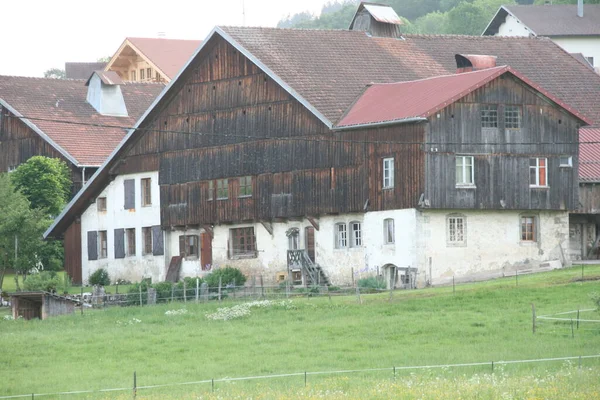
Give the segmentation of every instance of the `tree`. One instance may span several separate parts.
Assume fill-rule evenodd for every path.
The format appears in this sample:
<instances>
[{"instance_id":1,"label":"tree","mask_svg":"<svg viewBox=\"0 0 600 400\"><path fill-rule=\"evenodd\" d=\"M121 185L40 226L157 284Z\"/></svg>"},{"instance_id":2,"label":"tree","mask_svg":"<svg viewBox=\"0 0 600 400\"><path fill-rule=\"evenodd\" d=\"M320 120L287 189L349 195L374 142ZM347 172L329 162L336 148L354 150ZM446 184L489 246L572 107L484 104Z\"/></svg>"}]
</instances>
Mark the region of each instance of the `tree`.
<instances>
[{"instance_id":1,"label":"tree","mask_svg":"<svg viewBox=\"0 0 600 400\"><path fill-rule=\"evenodd\" d=\"M443 34L447 32L448 14L437 11L425 15L417 19L413 25L416 33L425 34Z\"/></svg>"},{"instance_id":2,"label":"tree","mask_svg":"<svg viewBox=\"0 0 600 400\"><path fill-rule=\"evenodd\" d=\"M48 216L54 216L58 215L68 200L70 195L71 185L70 172L68 167L65 162L59 159L40 156L34 156L25 163L20 165L11 175L12 182L16 189L23 193L30 203L32 208L43 211Z\"/></svg>"},{"instance_id":3,"label":"tree","mask_svg":"<svg viewBox=\"0 0 600 400\"><path fill-rule=\"evenodd\" d=\"M101 57L97 59L97 62L103 62L108 63L111 59L113 57L109 56L104 56L106 57Z\"/></svg>"},{"instance_id":4,"label":"tree","mask_svg":"<svg viewBox=\"0 0 600 400\"><path fill-rule=\"evenodd\" d=\"M44 72L44 77L46 78L59 79L64 79L66 78L66 74L65 70L57 68L51 68Z\"/></svg>"}]
</instances>

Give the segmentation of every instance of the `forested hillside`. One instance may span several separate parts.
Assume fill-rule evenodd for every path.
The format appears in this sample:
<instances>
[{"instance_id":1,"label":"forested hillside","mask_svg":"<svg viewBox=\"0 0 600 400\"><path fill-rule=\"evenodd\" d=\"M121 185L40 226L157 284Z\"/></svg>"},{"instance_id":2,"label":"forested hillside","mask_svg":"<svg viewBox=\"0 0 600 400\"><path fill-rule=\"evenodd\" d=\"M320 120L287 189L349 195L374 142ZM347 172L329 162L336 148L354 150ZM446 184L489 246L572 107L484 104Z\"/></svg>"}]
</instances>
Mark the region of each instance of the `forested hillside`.
<instances>
[{"instance_id":1,"label":"forested hillside","mask_svg":"<svg viewBox=\"0 0 600 400\"><path fill-rule=\"evenodd\" d=\"M480 35L501 5L516 4L544 4L546 0L426 0L378 0L378 2L391 5L394 9L404 20L403 32L410 33L433 34L453 34ZM291 15L279 22L277 26L284 28L337 29L347 29L358 4L360 0L334 0L323 6L320 16L315 16L307 12ZM576 4L578 0L553 0L551 4ZM585 4L600 4L600 0L584 0Z\"/></svg>"}]
</instances>

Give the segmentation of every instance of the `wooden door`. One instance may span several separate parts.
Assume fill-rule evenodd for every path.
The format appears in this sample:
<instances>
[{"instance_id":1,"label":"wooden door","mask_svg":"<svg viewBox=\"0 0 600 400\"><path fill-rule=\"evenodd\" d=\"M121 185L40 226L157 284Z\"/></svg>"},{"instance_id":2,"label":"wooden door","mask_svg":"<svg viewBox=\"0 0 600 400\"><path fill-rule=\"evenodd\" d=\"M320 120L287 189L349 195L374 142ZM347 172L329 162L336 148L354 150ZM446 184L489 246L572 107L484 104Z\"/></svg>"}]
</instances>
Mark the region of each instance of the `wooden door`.
<instances>
[{"instance_id":1,"label":"wooden door","mask_svg":"<svg viewBox=\"0 0 600 400\"><path fill-rule=\"evenodd\" d=\"M312 227L306 227L305 230L305 248L307 252L309 257L314 264L315 262L315 237L314 228Z\"/></svg>"},{"instance_id":2,"label":"wooden door","mask_svg":"<svg viewBox=\"0 0 600 400\"><path fill-rule=\"evenodd\" d=\"M201 270L210 270L212 266L212 236L208 233L200 233L201 245Z\"/></svg>"}]
</instances>

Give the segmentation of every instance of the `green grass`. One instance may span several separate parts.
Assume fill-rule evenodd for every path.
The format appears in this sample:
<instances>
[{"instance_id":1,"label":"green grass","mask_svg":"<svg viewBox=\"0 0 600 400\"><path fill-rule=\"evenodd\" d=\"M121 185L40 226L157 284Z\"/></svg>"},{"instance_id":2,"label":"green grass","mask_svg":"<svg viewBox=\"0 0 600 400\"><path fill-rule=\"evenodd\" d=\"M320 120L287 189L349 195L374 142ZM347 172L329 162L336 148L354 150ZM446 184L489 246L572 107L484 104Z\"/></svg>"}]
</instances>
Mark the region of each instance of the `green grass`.
<instances>
[{"instance_id":1,"label":"green grass","mask_svg":"<svg viewBox=\"0 0 600 400\"><path fill-rule=\"evenodd\" d=\"M309 386L304 388L303 376L270 380L217 384L216 398L324 398L328 389L332 398L370 398L403 397L392 393L413 393L408 398L440 398L435 377L442 376L441 388L446 388L446 399L458 390L474 394L463 398L497 398L504 385L519 398L572 398L573 392L582 398L592 398L600 392L599 380L588 378L600 374L600 360L584 360L583 371L565 368L562 362L510 365L504 368L506 383L496 387L484 380L499 379L501 371L489 376L489 366L440 371L404 373L391 381L391 366L424 365L600 354L600 324L583 324L572 339L570 324L540 321L536 335L531 332L531 303L535 303L538 315L593 307L589 293L600 292L600 280L573 281L581 275L580 269L574 268L520 277L517 288L514 277L458 286L455 294L452 287L395 292L390 303L388 293L362 296L363 304L358 304L355 296L293 299L294 310L279 308L253 309L250 316L230 321L211 321L204 315L230 303L160 305L151 307L112 308L39 321L0 321L0 395L127 387L131 387L133 371L137 372L139 386L245 376L345 369L390 368L387 372L342 376L309 376ZM210 385L202 384L140 391L138 398L196 398L210 395ZM523 382L550 376L537 394L527 392L532 386ZM130 398L130 393L94 395L89 398ZM184 307L189 311L186 315L166 316L165 311ZM600 266L586 266L585 275L600 277ZM404 386L408 379L415 381L412 390ZM549 388L561 391L555 396L545 392ZM419 392L414 388L423 386L432 390ZM578 378L572 382L565 376L570 373ZM474 376L483 380L482 386L472 380ZM486 395L475 397L477 387Z\"/></svg>"}]
</instances>

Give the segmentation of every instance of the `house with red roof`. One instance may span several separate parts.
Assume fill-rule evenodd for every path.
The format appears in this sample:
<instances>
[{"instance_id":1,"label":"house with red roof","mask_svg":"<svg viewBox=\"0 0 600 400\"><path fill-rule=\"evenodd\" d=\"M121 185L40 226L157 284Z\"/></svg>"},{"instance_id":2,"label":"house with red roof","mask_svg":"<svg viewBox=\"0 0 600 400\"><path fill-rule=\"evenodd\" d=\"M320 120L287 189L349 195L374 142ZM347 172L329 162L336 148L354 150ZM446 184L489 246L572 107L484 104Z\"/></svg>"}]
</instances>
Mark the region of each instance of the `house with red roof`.
<instances>
[{"instance_id":1,"label":"house with red roof","mask_svg":"<svg viewBox=\"0 0 600 400\"><path fill-rule=\"evenodd\" d=\"M362 276L382 275L390 287L413 287L481 276L500 276L524 269L569 265L570 213L578 208L579 127L600 122L600 77L548 39L489 37L398 35L397 22L389 10L363 7L348 30L302 30L238 27L216 27L90 181L49 228L45 236L61 237L75 255L67 269L83 282L98 268L106 268L114 279L138 280L201 275L220 266L236 266L249 276L262 276L267 283L283 279L295 284L350 284Z\"/></svg>"},{"instance_id":2,"label":"house with red roof","mask_svg":"<svg viewBox=\"0 0 600 400\"><path fill-rule=\"evenodd\" d=\"M127 37L103 69L107 71L115 71L124 81L137 82L170 82L202 42L198 40L189 40L158 38L147 38Z\"/></svg>"}]
</instances>

